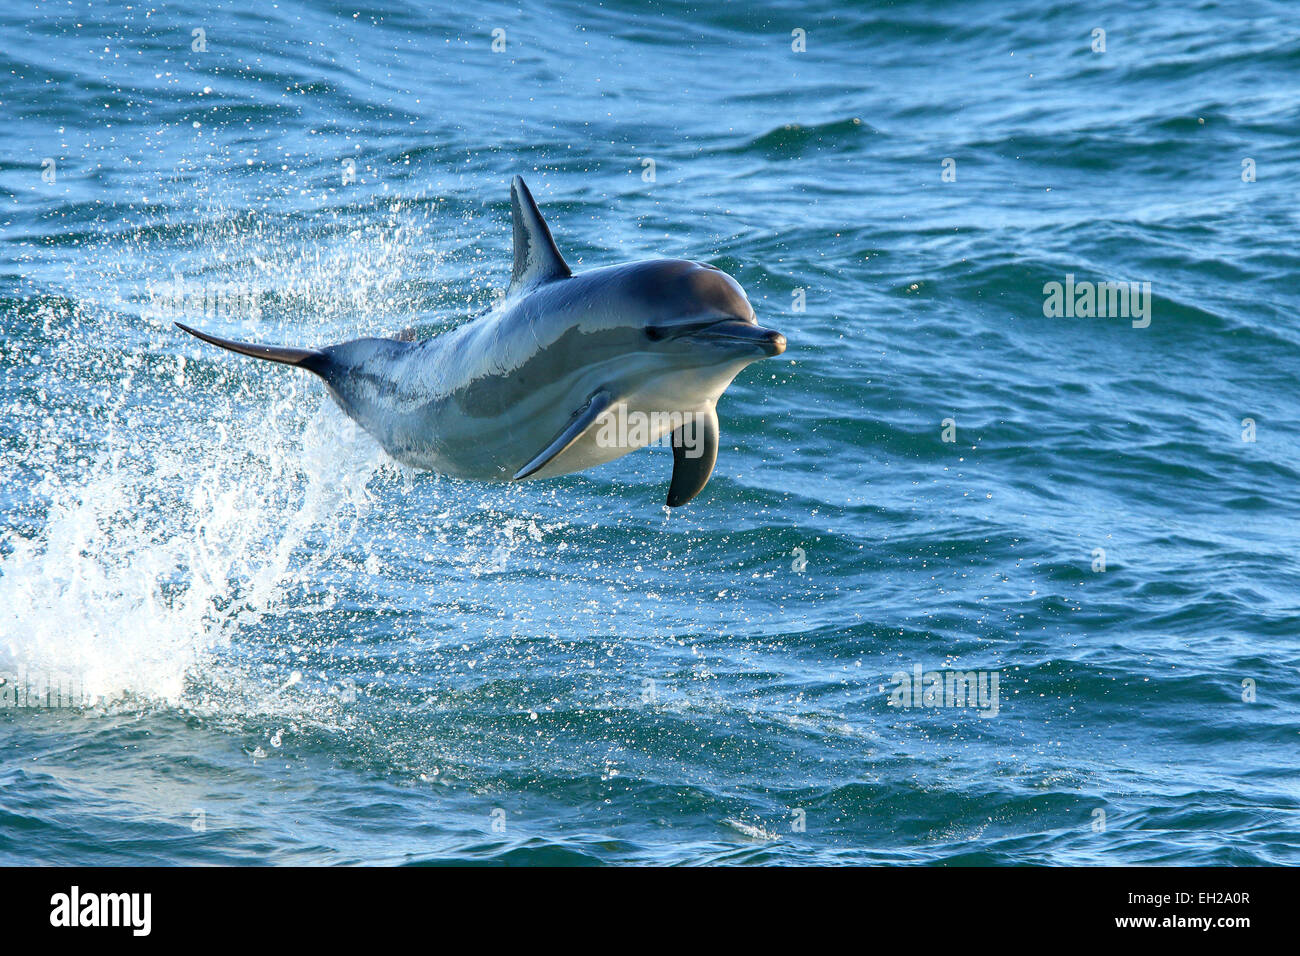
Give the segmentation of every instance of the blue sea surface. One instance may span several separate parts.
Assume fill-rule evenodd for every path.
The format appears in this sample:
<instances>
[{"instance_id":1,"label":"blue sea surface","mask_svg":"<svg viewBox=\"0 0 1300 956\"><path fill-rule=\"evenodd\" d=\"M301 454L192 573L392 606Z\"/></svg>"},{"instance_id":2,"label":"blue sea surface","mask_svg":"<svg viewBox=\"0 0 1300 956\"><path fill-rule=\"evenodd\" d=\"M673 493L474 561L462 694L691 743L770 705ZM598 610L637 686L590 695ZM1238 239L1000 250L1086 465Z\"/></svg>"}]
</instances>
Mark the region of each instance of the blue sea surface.
<instances>
[{"instance_id":1,"label":"blue sea surface","mask_svg":"<svg viewBox=\"0 0 1300 956\"><path fill-rule=\"evenodd\" d=\"M1290 3L664 3L185 2L158 6L77 1L0 7L0 676L0 863L175 864L641 863L1290 864L1300 863L1300 202L1300 12ZM575 271L655 256L700 259L732 273L790 350L746 369L719 402L723 444L711 483L687 508L665 509L671 452L651 447L584 474L514 486L468 483L399 467L337 409L314 377L218 351L175 330L176 318L233 338L309 347L414 327L434 335L490 305L510 276L509 180L524 175ZM1137 291L1129 310L1052 307L1052 288L1113 282ZM962 696L954 674L971 675L983 693Z\"/></svg>"}]
</instances>

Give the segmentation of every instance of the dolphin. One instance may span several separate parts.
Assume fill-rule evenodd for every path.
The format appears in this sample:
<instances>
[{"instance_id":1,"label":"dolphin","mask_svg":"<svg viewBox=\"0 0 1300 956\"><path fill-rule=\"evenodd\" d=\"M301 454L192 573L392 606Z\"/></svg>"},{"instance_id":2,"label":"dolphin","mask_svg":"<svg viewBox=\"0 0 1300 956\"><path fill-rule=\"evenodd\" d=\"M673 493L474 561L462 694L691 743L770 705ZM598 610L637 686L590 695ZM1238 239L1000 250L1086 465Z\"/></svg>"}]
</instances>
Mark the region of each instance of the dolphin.
<instances>
[{"instance_id":1,"label":"dolphin","mask_svg":"<svg viewBox=\"0 0 1300 956\"><path fill-rule=\"evenodd\" d=\"M367 337L317 349L259 345L223 339L176 322L176 326L206 342L243 355L306 369L322 378L336 403L394 458L407 465L469 480L519 481L564 475L597 466L671 435L675 463L666 502L669 507L683 506L704 488L715 466L718 448L717 399L741 370L756 360L781 354L787 346L783 334L759 326L746 294L732 277L709 264L679 259L645 260L572 274L522 177L514 176L511 186L514 258L510 283L504 299L489 311L442 335L419 341Z\"/></svg>"}]
</instances>

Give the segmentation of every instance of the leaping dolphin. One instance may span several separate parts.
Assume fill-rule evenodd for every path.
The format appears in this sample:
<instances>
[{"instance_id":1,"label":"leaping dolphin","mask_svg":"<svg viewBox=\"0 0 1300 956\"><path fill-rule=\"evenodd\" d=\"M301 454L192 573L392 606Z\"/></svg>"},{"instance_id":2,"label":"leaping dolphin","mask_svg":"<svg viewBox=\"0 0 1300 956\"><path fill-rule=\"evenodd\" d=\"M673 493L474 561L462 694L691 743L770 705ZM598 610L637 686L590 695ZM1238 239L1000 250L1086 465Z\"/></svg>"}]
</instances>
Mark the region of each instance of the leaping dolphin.
<instances>
[{"instance_id":1,"label":"leaping dolphin","mask_svg":"<svg viewBox=\"0 0 1300 956\"><path fill-rule=\"evenodd\" d=\"M511 280L505 299L488 313L424 342L368 337L318 349L257 345L223 339L177 323L179 328L207 342L244 355L304 368L321 377L338 405L401 463L461 478L491 481L518 481L577 472L610 461L672 433L674 469L666 501L671 508L686 504L704 488L716 463L718 443L717 399L741 370L758 359L783 353L787 341L781 333L760 327L739 283L710 264L674 259L641 261L572 274L523 180L516 175L511 184L514 256ZM615 421L633 426L614 429Z\"/></svg>"}]
</instances>

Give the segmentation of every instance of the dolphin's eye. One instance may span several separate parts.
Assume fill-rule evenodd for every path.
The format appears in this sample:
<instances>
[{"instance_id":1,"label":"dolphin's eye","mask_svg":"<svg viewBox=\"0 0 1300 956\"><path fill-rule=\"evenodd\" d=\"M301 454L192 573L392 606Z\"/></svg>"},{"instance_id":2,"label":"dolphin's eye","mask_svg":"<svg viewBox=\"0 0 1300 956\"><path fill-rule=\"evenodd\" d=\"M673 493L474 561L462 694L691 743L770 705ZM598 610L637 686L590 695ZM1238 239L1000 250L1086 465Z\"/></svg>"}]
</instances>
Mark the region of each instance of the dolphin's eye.
<instances>
[{"instance_id":1,"label":"dolphin's eye","mask_svg":"<svg viewBox=\"0 0 1300 956\"><path fill-rule=\"evenodd\" d=\"M649 341L656 342L661 340L664 338L664 334L657 326L647 325L644 330L646 336Z\"/></svg>"}]
</instances>

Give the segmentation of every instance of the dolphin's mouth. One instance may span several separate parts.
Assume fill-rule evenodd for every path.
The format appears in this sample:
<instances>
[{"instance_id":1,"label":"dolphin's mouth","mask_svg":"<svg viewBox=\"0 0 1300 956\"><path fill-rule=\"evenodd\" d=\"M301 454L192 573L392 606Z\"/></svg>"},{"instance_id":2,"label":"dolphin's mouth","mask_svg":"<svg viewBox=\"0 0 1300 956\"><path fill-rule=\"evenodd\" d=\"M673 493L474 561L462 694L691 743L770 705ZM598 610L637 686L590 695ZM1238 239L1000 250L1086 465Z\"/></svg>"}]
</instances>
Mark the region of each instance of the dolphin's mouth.
<instances>
[{"instance_id":1,"label":"dolphin's mouth","mask_svg":"<svg viewBox=\"0 0 1300 956\"><path fill-rule=\"evenodd\" d=\"M665 328L648 327L647 334L653 342L668 339L682 339L729 348L748 346L758 349L769 357L780 355L787 349L786 337L780 332L759 326L751 320L728 318L720 320L710 320L681 323Z\"/></svg>"},{"instance_id":2,"label":"dolphin's mouth","mask_svg":"<svg viewBox=\"0 0 1300 956\"><path fill-rule=\"evenodd\" d=\"M754 323L736 319L729 319L723 321L712 323L693 332L693 337L701 340L728 344L751 345L761 350L769 357L780 355L786 350L787 342L785 336L780 332L762 327Z\"/></svg>"}]
</instances>

